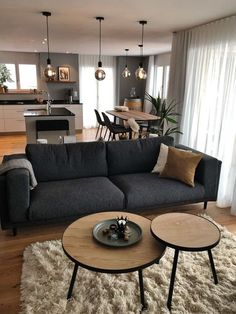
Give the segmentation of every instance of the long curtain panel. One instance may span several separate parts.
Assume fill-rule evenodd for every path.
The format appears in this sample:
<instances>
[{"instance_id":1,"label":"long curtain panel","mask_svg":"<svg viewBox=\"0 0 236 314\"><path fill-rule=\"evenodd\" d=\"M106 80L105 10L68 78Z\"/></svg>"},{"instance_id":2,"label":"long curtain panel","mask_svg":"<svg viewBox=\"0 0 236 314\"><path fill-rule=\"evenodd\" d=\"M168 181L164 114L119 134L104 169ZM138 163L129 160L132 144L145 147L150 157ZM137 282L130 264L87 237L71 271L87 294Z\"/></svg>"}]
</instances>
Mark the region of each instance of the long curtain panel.
<instances>
[{"instance_id":1,"label":"long curtain panel","mask_svg":"<svg viewBox=\"0 0 236 314\"><path fill-rule=\"evenodd\" d=\"M150 56L149 57L148 68L148 72L145 91L149 94L154 97L157 97L158 95L163 98L166 98L166 91L169 89L167 88L168 82L168 72L166 68L169 67L169 62L168 57L168 53L160 55ZM144 107L144 111L149 113L152 109L152 104L148 101L145 98Z\"/></svg>"},{"instance_id":2,"label":"long curtain panel","mask_svg":"<svg viewBox=\"0 0 236 314\"><path fill-rule=\"evenodd\" d=\"M80 100L83 104L83 114L84 128L96 127L97 125L94 109L96 109L100 112L115 108L114 107L116 98L116 58L109 56L103 56L102 59L103 64L103 68L106 73L106 78L102 81L96 81L94 74L97 68L98 56L86 55L79 55L79 78Z\"/></svg>"},{"instance_id":3,"label":"long curtain panel","mask_svg":"<svg viewBox=\"0 0 236 314\"><path fill-rule=\"evenodd\" d=\"M221 160L222 164L217 204L221 207L226 207L232 205L231 213L236 214L236 204L232 203L236 201L236 189L235 185L236 179L236 31L236 16L228 18L188 30L188 34L189 40L187 49L186 70L186 74L181 128L184 134L180 138L180 142L204 152Z\"/></svg>"},{"instance_id":4,"label":"long curtain panel","mask_svg":"<svg viewBox=\"0 0 236 314\"><path fill-rule=\"evenodd\" d=\"M148 72L146 83L146 88L145 90L148 94L153 95L154 95L155 91L155 79L156 81L155 72L155 59L154 55L150 56L149 55L148 69L147 74ZM152 108L152 106L150 102L145 99L144 100L144 111L148 113L150 113Z\"/></svg>"},{"instance_id":5,"label":"long curtain panel","mask_svg":"<svg viewBox=\"0 0 236 314\"><path fill-rule=\"evenodd\" d=\"M172 46L171 60L170 65L170 73L168 91L168 98L167 96L169 102L173 100L177 103L178 111L181 115L183 106L185 90L186 76L186 72L187 60L188 50L191 34L187 31L182 31L177 33L173 33Z\"/></svg>"}]
</instances>

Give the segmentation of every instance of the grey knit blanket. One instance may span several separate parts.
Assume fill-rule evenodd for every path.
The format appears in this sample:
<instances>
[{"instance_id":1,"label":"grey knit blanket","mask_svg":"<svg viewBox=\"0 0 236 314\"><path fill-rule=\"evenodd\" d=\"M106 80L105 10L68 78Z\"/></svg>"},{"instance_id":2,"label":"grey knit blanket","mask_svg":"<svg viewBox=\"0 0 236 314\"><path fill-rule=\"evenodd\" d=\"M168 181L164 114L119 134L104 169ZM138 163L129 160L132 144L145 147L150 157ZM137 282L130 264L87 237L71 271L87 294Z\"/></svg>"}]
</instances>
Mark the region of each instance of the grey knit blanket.
<instances>
[{"instance_id":1,"label":"grey knit blanket","mask_svg":"<svg viewBox=\"0 0 236 314\"><path fill-rule=\"evenodd\" d=\"M19 159L12 159L5 162L0 165L0 175L14 169L26 169L29 171L30 179L30 189L32 189L36 187L37 185L37 181L34 174L33 168L31 164L27 159L21 158Z\"/></svg>"}]
</instances>

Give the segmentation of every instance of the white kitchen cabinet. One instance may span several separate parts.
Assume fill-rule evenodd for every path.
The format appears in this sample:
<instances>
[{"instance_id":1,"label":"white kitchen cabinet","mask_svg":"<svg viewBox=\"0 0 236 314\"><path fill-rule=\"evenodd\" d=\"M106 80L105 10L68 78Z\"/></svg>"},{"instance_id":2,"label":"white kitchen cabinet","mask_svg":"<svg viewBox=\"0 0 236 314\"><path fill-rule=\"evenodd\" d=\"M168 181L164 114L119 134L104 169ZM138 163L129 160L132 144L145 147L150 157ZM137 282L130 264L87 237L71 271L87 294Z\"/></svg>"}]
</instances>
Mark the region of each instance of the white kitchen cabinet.
<instances>
[{"instance_id":1,"label":"white kitchen cabinet","mask_svg":"<svg viewBox=\"0 0 236 314\"><path fill-rule=\"evenodd\" d=\"M59 104L53 104L52 107L62 108L62 107L66 108L71 111L71 112L75 114L75 129L78 130L82 130L83 128L83 105L79 104Z\"/></svg>"},{"instance_id":2,"label":"white kitchen cabinet","mask_svg":"<svg viewBox=\"0 0 236 314\"><path fill-rule=\"evenodd\" d=\"M44 105L28 105L24 104L20 105L2 105L2 113L0 110L0 118L1 116L4 118L0 119L0 132L24 132L26 131L25 126L24 111L31 108L32 109L38 109L43 108L46 106ZM1 120L3 120L3 127L1 128L2 123Z\"/></svg>"},{"instance_id":3,"label":"white kitchen cabinet","mask_svg":"<svg viewBox=\"0 0 236 314\"><path fill-rule=\"evenodd\" d=\"M31 109L43 109L47 107L44 103L43 105L37 104L18 104L14 105L0 105L0 132L26 132L25 124L24 111ZM66 108L75 114L75 130L83 130L83 106L80 104L53 104L52 107L62 108L62 107Z\"/></svg>"}]
</instances>

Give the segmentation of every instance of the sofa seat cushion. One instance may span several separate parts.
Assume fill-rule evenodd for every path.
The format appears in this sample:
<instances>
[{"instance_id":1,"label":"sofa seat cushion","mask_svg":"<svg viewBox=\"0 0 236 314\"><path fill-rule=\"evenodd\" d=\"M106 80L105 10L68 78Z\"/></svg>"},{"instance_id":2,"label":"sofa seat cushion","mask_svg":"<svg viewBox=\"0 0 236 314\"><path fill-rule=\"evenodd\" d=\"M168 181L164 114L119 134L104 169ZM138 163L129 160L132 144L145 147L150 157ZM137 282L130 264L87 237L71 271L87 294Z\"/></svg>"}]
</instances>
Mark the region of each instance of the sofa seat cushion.
<instances>
[{"instance_id":1,"label":"sofa seat cushion","mask_svg":"<svg viewBox=\"0 0 236 314\"><path fill-rule=\"evenodd\" d=\"M110 210L122 210L124 207L124 195L121 190L117 187L106 177L93 177L91 178L85 178L61 181L41 182L38 185L31 193L31 204L29 210L29 220L32 221L44 220L74 216L79 216L99 211Z\"/></svg>"},{"instance_id":2,"label":"sofa seat cushion","mask_svg":"<svg viewBox=\"0 0 236 314\"><path fill-rule=\"evenodd\" d=\"M166 206L169 204L175 204L180 202L198 201L204 199L205 191L204 186L196 182L195 187L191 187L181 182L172 179L162 178L156 173L138 173L136 174L117 175L109 178L122 190L125 195L126 203L126 208L127 210Z\"/></svg>"}]
</instances>

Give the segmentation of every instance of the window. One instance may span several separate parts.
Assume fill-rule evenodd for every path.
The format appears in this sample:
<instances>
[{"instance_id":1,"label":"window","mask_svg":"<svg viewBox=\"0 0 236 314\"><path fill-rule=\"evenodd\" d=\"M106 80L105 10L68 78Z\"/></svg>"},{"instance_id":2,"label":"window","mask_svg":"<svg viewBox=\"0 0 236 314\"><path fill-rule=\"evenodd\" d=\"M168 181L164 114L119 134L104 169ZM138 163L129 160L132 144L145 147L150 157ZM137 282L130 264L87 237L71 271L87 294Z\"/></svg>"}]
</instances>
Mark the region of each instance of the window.
<instances>
[{"instance_id":1,"label":"window","mask_svg":"<svg viewBox=\"0 0 236 314\"><path fill-rule=\"evenodd\" d=\"M17 90L37 89L37 72L36 65L34 64L5 64L7 68L10 72L11 74L11 78L13 82L6 82L5 85L11 90Z\"/></svg>"},{"instance_id":2,"label":"window","mask_svg":"<svg viewBox=\"0 0 236 314\"><path fill-rule=\"evenodd\" d=\"M19 77L20 89L37 89L37 78L36 65L30 64L19 64Z\"/></svg>"},{"instance_id":3,"label":"window","mask_svg":"<svg viewBox=\"0 0 236 314\"><path fill-rule=\"evenodd\" d=\"M157 66L156 71L156 87L157 95L158 95L162 98L167 98L168 88L169 76L169 72L170 66Z\"/></svg>"},{"instance_id":4,"label":"window","mask_svg":"<svg viewBox=\"0 0 236 314\"><path fill-rule=\"evenodd\" d=\"M159 96L162 97L163 91L163 71L164 67L160 66L158 66L157 69L156 81L156 85L157 95L161 95Z\"/></svg>"},{"instance_id":5,"label":"window","mask_svg":"<svg viewBox=\"0 0 236 314\"><path fill-rule=\"evenodd\" d=\"M97 127L97 122L96 117L94 111L95 108L100 112L113 109L116 103L115 101L116 85L116 58L109 56L103 56L103 68L106 74L106 78L102 81L98 81L94 79L94 74L97 68L97 56L85 55L79 55L79 61L80 83L80 99L84 105L83 114L84 128Z\"/></svg>"}]
</instances>

